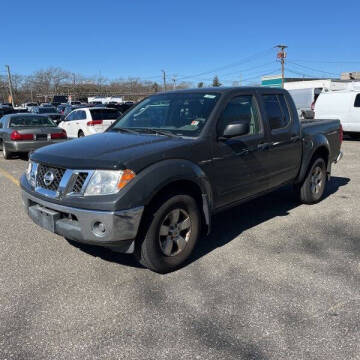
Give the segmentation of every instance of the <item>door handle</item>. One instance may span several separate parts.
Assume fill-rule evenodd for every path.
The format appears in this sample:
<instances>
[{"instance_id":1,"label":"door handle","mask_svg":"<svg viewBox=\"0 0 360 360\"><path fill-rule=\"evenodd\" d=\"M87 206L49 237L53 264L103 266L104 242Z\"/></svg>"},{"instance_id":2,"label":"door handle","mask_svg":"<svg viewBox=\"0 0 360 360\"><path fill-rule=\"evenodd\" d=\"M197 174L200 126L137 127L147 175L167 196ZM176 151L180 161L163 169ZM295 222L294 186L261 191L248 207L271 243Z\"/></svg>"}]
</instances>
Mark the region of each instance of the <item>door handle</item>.
<instances>
[{"instance_id":1,"label":"door handle","mask_svg":"<svg viewBox=\"0 0 360 360\"><path fill-rule=\"evenodd\" d=\"M290 138L291 142L295 142L299 140L301 138L297 135L293 136Z\"/></svg>"}]
</instances>

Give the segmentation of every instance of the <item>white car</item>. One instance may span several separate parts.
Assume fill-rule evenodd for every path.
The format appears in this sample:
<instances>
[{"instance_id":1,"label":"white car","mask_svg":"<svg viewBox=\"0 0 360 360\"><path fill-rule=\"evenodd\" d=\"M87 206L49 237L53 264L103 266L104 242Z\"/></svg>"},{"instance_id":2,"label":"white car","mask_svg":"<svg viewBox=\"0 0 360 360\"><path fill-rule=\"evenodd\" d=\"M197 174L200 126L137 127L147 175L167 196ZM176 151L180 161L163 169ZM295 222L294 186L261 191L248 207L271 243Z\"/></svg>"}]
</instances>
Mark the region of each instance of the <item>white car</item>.
<instances>
[{"instance_id":1,"label":"white car","mask_svg":"<svg viewBox=\"0 0 360 360\"><path fill-rule=\"evenodd\" d=\"M118 110L110 108L102 107L95 107L91 108L78 108L70 112L65 118L58 126L65 130L69 138L76 138L95 134L104 132L112 123L114 123L121 114Z\"/></svg>"},{"instance_id":2,"label":"white car","mask_svg":"<svg viewBox=\"0 0 360 360\"><path fill-rule=\"evenodd\" d=\"M344 131L354 138L360 138L360 91L350 91L338 91L322 92L317 99L315 106L315 119L339 119L342 125Z\"/></svg>"}]
</instances>

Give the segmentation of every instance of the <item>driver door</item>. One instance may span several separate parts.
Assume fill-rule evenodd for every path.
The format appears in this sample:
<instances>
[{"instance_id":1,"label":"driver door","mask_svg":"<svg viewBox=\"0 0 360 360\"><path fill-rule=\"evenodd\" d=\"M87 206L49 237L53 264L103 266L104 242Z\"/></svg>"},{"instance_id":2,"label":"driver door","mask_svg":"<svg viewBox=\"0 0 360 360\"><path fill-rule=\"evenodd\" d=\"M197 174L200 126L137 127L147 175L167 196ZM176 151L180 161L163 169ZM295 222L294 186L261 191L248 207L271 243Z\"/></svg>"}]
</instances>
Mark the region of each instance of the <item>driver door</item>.
<instances>
[{"instance_id":1,"label":"driver door","mask_svg":"<svg viewBox=\"0 0 360 360\"><path fill-rule=\"evenodd\" d=\"M219 208L241 200L263 191L268 187L268 176L265 151L267 151L265 130L264 129L258 104L255 94L241 94L230 99L218 120L217 127L217 140L214 145L212 161L213 165L212 172L213 183L215 184L215 206ZM250 127L249 133L244 135L227 139L222 139L221 136L226 126L229 124L237 121L248 122Z\"/></svg>"}]
</instances>

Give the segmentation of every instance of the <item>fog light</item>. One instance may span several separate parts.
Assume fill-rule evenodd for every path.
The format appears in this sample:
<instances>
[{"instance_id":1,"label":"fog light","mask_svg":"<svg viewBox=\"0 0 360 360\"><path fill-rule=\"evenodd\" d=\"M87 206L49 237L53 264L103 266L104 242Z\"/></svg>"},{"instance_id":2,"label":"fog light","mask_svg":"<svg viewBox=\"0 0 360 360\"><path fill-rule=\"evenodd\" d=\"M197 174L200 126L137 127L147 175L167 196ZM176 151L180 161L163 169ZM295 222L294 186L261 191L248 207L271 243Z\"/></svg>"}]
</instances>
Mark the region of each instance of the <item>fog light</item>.
<instances>
[{"instance_id":1,"label":"fog light","mask_svg":"<svg viewBox=\"0 0 360 360\"><path fill-rule=\"evenodd\" d=\"M101 222L95 222L93 226L93 233L98 236L104 236L106 231L105 225Z\"/></svg>"}]
</instances>

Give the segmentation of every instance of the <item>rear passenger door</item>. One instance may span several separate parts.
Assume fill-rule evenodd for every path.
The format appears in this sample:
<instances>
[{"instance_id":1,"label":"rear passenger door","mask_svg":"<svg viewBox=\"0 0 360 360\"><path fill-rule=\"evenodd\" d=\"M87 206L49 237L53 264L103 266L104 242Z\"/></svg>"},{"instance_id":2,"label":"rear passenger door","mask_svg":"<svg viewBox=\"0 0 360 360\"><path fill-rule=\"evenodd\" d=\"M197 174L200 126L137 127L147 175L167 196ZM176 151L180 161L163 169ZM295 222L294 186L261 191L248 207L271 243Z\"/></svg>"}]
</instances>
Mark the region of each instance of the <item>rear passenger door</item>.
<instances>
[{"instance_id":1,"label":"rear passenger door","mask_svg":"<svg viewBox=\"0 0 360 360\"><path fill-rule=\"evenodd\" d=\"M283 93L276 94L272 93L262 95L264 111L267 121L269 129L269 150L267 153L267 164L270 175L270 180L269 187L272 188L278 186L294 179L297 175L301 164L302 146L301 144L299 124L294 118L296 115L291 111L290 102Z\"/></svg>"}]
</instances>

